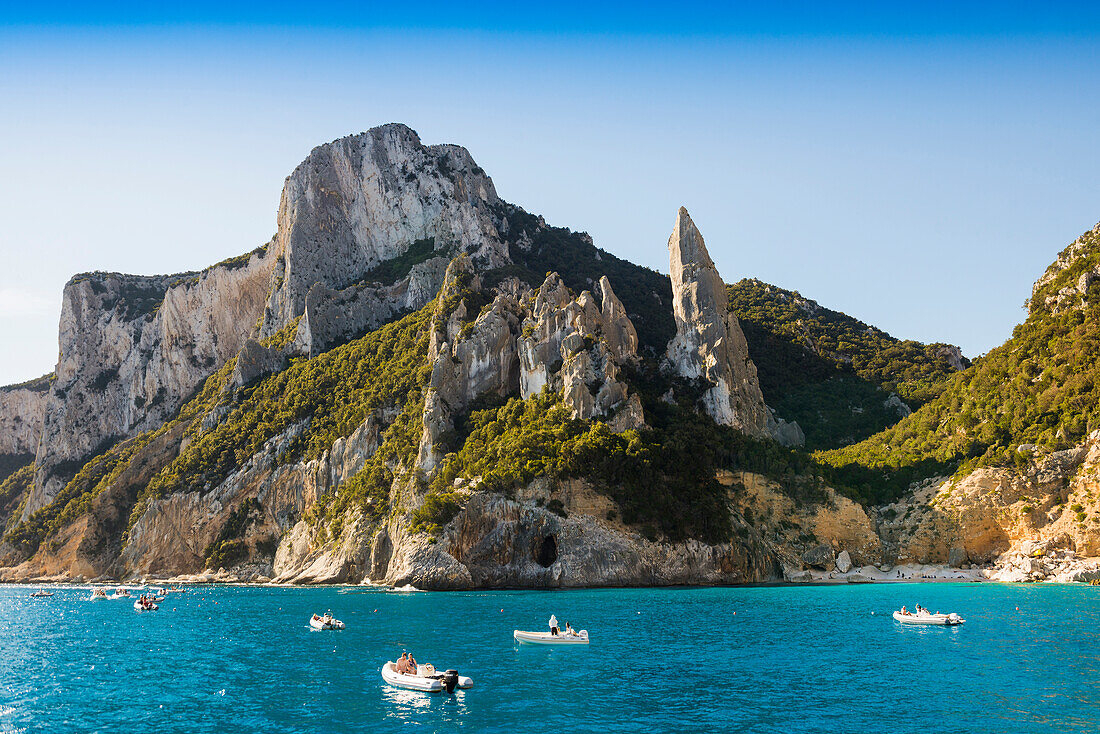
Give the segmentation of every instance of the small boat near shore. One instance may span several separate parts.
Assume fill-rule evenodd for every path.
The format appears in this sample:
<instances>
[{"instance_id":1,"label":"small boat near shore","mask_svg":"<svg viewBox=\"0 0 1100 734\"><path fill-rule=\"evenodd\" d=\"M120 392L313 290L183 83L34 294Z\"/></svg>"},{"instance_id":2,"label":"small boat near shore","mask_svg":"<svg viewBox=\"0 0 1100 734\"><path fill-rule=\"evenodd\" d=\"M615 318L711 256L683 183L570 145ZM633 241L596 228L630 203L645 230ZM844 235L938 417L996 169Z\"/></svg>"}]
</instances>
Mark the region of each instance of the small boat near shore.
<instances>
[{"instance_id":1,"label":"small boat near shore","mask_svg":"<svg viewBox=\"0 0 1100 734\"><path fill-rule=\"evenodd\" d=\"M133 606L136 611L155 611L159 609L158 605L152 601L139 599L134 602Z\"/></svg>"},{"instance_id":2,"label":"small boat near shore","mask_svg":"<svg viewBox=\"0 0 1100 734\"><path fill-rule=\"evenodd\" d=\"M43 590L38 591L34 592L30 595L33 598L43 598L52 597L54 594L54 592L50 592Z\"/></svg>"},{"instance_id":3,"label":"small boat near shore","mask_svg":"<svg viewBox=\"0 0 1100 734\"><path fill-rule=\"evenodd\" d=\"M328 612L324 615L313 614L309 623L311 628L318 630L342 630L346 627L343 622L335 618Z\"/></svg>"},{"instance_id":4,"label":"small boat near shore","mask_svg":"<svg viewBox=\"0 0 1100 734\"><path fill-rule=\"evenodd\" d=\"M110 600L104 589L100 588L95 588L92 593L88 600L89 601L93 601Z\"/></svg>"},{"instance_id":5,"label":"small boat near shore","mask_svg":"<svg viewBox=\"0 0 1100 734\"><path fill-rule=\"evenodd\" d=\"M109 599L132 598L132 594L126 589L120 586L113 594L108 597Z\"/></svg>"},{"instance_id":6,"label":"small boat near shore","mask_svg":"<svg viewBox=\"0 0 1100 734\"><path fill-rule=\"evenodd\" d=\"M514 638L518 643L540 645L589 645L589 639L587 630L581 630L575 633L563 632L555 635L550 632L539 632L514 630Z\"/></svg>"},{"instance_id":7,"label":"small boat near shore","mask_svg":"<svg viewBox=\"0 0 1100 734\"><path fill-rule=\"evenodd\" d=\"M396 665L392 660L383 665L381 673L384 681L391 686L425 692L438 692L443 691L452 692L457 688L464 689L472 687L473 683L471 678L458 675L457 671L452 669L438 673L432 664L417 665L417 674L405 674L396 672Z\"/></svg>"},{"instance_id":8,"label":"small boat near shore","mask_svg":"<svg viewBox=\"0 0 1100 734\"><path fill-rule=\"evenodd\" d=\"M951 626L960 625L966 621L961 618L955 613L942 614L936 613L936 614L924 612L918 613L902 613L900 610L893 612L893 618L897 621L903 624L916 625L928 625Z\"/></svg>"}]
</instances>

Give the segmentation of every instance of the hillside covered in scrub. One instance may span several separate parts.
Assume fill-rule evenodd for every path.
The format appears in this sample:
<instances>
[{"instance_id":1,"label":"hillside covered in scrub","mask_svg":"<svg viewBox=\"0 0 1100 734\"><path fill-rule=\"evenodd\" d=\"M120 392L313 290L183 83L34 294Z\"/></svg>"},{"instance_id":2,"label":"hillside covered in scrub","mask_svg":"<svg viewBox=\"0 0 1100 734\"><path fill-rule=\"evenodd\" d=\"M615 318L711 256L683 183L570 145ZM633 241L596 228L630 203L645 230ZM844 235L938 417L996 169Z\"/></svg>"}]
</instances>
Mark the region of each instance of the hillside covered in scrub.
<instances>
[{"instance_id":1,"label":"hillside covered in scrub","mask_svg":"<svg viewBox=\"0 0 1100 734\"><path fill-rule=\"evenodd\" d=\"M967 472L978 467L1026 467L1036 455L1067 449L1083 442L1100 424L1100 299L1095 287L1100 277L1100 229L1090 230L1066 248L1035 284L1025 321L1014 329L1011 339L979 359L968 369L945 380L939 394L911 416L858 444L820 455L826 463L839 469L839 480L880 498L897 496L913 481L937 473Z\"/></svg>"},{"instance_id":2,"label":"hillside covered in scrub","mask_svg":"<svg viewBox=\"0 0 1100 734\"><path fill-rule=\"evenodd\" d=\"M73 277L63 295L61 359L53 376L0 391L0 447L7 446L0 492L0 578L129 578L149 575L310 583L372 581L439 589L749 582L777 579L829 566L843 551L849 563L893 563L906 557L988 563L1015 542L989 492L951 514L914 488L946 493L975 468L1026 474L1051 454L1081 445L1094 426L1090 289L1099 270L1091 232L1066 250L1036 286L1029 317L1009 342L972 365L952 346L904 341L792 292L751 279L725 284L686 208L678 212L668 241L669 275L631 264L597 247L588 235L560 228L501 199L488 175L458 145L425 146L407 126L388 125L317 147L286 181L271 242L197 273L158 277L95 273ZM1004 531L972 539L968 528L993 522ZM1059 463L1067 473L1087 459ZM1034 512L1039 494L1024 487Z\"/></svg>"}]
</instances>

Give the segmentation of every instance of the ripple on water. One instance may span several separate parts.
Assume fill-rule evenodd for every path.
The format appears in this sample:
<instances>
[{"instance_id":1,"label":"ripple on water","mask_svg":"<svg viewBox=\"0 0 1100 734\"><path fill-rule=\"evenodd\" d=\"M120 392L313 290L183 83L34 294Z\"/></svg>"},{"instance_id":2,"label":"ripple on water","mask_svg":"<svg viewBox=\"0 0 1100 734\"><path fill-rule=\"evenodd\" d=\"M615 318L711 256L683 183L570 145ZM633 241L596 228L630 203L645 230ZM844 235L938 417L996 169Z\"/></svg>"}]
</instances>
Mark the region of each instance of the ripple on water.
<instances>
[{"instance_id":1,"label":"ripple on water","mask_svg":"<svg viewBox=\"0 0 1100 734\"><path fill-rule=\"evenodd\" d=\"M559 592L386 593L369 587L293 588L204 587L176 597L157 614L137 614L127 600L87 603L88 588L62 588L49 600L31 600L23 587L0 587L0 732L31 730L109 731L117 722L161 732L217 732L246 729L254 732L438 730L579 732L678 731L689 721L694 729L821 732L862 731L1097 731L1100 682L1100 644L1093 633L1100 621L1100 592L1087 586L928 585L573 591ZM408 650L441 668L456 668L474 678L474 688L451 695L429 695L382 686L379 666ZM548 649L514 644L512 629L541 629L551 612L593 636L589 648ZM889 610L916 601L933 608L958 610L968 621L961 629L907 628L890 619ZM329 608L348 624L343 632L315 632L305 623L311 613Z\"/></svg>"}]
</instances>

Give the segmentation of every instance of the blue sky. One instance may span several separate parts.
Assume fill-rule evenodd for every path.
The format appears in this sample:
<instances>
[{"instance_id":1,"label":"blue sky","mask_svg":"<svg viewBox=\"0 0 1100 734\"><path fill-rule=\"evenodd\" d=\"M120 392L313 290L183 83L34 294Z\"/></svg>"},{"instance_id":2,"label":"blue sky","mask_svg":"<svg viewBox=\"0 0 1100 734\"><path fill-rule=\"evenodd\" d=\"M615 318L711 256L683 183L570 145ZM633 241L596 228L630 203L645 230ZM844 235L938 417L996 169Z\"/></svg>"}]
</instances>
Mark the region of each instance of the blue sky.
<instances>
[{"instance_id":1,"label":"blue sky","mask_svg":"<svg viewBox=\"0 0 1100 734\"><path fill-rule=\"evenodd\" d=\"M678 205L689 207L726 281L759 276L906 338L957 343L972 356L1007 339L1034 280L1062 247L1100 219L1096 171L1100 170L1100 11L1084 5L843 4L778 3L759 6L679 3L672 8L565 3L548 10L487 3L475 6L266 3L261 6L191 3L185 14L135 2L103 7L52 3L0 9L0 320L0 383L20 381L53 369L61 287L76 272L96 269L152 273L197 269L269 240L283 179L314 145L388 121L406 122L428 143L459 142L494 177L500 195L560 225L588 231L605 250L667 272L666 243Z\"/></svg>"}]
</instances>

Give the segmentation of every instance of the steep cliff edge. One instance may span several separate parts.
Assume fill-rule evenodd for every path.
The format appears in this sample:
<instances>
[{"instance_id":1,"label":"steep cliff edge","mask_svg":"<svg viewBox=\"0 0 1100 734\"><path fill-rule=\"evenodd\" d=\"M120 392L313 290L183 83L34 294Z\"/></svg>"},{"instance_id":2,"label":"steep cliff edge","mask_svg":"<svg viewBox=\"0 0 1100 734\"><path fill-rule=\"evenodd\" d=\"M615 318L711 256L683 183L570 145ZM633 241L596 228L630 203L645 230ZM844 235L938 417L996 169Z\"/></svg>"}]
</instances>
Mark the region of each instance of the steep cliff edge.
<instances>
[{"instance_id":1,"label":"steep cliff edge","mask_svg":"<svg viewBox=\"0 0 1100 734\"><path fill-rule=\"evenodd\" d=\"M52 374L17 385L0 387L0 483L16 471L32 462L37 451L41 437L45 405Z\"/></svg>"},{"instance_id":2,"label":"steep cliff edge","mask_svg":"<svg viewBox=\"0 0 1100 734\"><path fill-rule=\"evenodd\" d=\"M508 250L497 229L499 220L493 211L501 205L492 182L464 148L452 145L424 146L415 132L401 124L389 124L315 148L287 179L280 202L274 250L277 264L259 335L269 337L305 313L316 338L319 320L324 323L324 338L311 346L314 355L386 322L397 313L420 309L441 286L444 266L455 254L466 253L483 269L508 263ZM404 272L379 269L383 264L406 256Z\"/></svg>"},{"instance_id":3,"label":"steep cliff edge","mask_svg":"<svg viewBox=\"0 0 1100 734\"><path fill-rule=\"evenodd\" d=\"M37 451L35 484L22 515L24 520L50 503L86 462L118 441L157 427L175 413L198 386L242 347L261 314L274 260L266 247L210 268L200 273L145 277L95 272L74 277L64 288L59 334L60 358L46 401L41 441Z\"/></svg>"}]
</instances>

